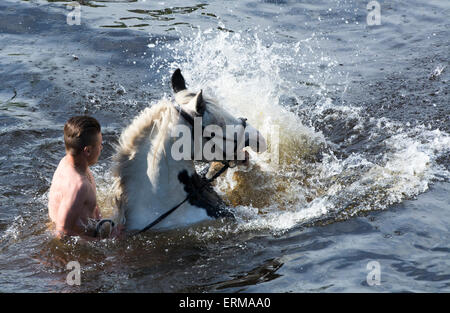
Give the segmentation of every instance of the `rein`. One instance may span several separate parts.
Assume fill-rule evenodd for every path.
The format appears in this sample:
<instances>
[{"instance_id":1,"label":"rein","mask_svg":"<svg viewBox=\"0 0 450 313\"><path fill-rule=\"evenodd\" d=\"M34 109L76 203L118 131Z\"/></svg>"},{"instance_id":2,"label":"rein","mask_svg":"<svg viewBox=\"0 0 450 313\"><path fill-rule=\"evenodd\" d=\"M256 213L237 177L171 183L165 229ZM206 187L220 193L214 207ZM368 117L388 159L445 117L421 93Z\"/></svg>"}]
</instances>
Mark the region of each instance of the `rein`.
<instances>
[{"instance_id":1,"label":"rein","mask_svg":"<svg viewBox=\"0 0 450 313\"><path fill-rule=\"evenodd\" d=\"M199 188L188 194L186 198L165 213L160 216L152 222L142 229L132 234L131 236L137 235L146 231L154 226L159 223L172 213L183 204L190 198L201 190L227 170L230 166L229 161L223 161L223 166L214 176L209 179ZM194 127L194 120L192 116L180 107L178 105L176 108L184 119ZM239 118L242 122L245 130L246 124L246 118ZM235 148L236 150L236 145Z\"/></svg>"},{"instance_id":2,"label":"rein","mask_svg":"<svg viewBox=\"0 0 450 313\"><path fill-rule=\"evenodd\" d=\"M222 168L211 178L207 180L205 184L204 184L199 188L188 194L186 198L171 209L146 226L146 227L139 231L135 232L132 236L142 233L146 231L160 222L172 213L196 193L197 193L218 177L230 167L229 162L226 162Z\"/></svg>"}]
</instances>

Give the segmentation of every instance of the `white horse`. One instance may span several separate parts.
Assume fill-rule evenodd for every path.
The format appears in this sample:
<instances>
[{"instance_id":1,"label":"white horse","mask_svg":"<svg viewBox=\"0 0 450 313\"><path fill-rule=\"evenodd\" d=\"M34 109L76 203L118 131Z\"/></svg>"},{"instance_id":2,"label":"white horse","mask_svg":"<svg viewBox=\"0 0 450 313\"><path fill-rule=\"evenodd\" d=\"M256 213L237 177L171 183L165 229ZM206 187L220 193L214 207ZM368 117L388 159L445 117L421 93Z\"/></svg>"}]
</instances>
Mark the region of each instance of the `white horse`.
<instances>
[{"instance_id":1,"label":"white horse","mask_svg":"<svg viewBox=\"0 0 450 313\"><path fill-rule=\"evenodd\" d=\"M185 81L179 69L172 74L172 87L175 94L175 103L164 100L142 111L121 134L113 172L114 181L113 194L118 212L118 222L124 225L127 231L139 231L184 200L188 199L172 213L151 229L163 229L183 227L202 221L223 216L230 216L229 212L219 197L209 185L204 188L200 188L206 181L196 173L192 157L185 159L174 158L172 151L177 138L171 135L175 128L184 125L184 129L188 128L193 133L188 142L194 146L203 135L203 128L209 124L222 129L222 138L217 138L220 132L216 131L213 137L221 142L234 145L234 159L237 155L237 150L243 148L237 145L237 138L245 142L244 146L248 146L257 152L265 152L266 142L260 133L241 118L235 118L212 100L203 98L202 92L194 93L187 91ZM245 126L245 133L237 134L228 139L226 129L227 125L236 126ZM200 133L194 131L194 119L202 117L202 127ZM224 155L225 149L217 145L214 149ZM248 137L257 138L256 145L249 143ZM202 137L201 148L205 148L206 142ZM215 161L202 159L202 161L210 162Z\"/></svg>"}]
</instances>

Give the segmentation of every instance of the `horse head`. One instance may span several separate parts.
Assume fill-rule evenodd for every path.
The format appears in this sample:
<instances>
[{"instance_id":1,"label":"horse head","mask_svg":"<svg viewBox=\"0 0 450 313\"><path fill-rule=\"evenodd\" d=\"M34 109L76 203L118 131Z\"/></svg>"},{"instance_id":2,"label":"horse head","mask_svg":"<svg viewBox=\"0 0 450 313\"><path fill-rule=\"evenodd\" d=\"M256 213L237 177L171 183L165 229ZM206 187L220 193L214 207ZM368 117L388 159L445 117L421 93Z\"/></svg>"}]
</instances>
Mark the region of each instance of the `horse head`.
<instances>
[{"instance_id":1,"label":"horse head","mask_svg":"<svg viewBox=\"0 0 450 313\"><path fill-rule=\"evenodd\" d=\"M188 90L179 69L172 74L172 85L175 95L175 103L163 99L157 104L143 110L121 134L117 153L115 158L113 194L118 211L118 222L125 224L126 230L142 230L151 225L161 229L187 226L208 219L231 215L230 213L207 179L197 174L194 164L194 160L209 162L218 161L225 163L231 161L246 160L247 154L242 151L248 147L257 152L266 151L266 142L263 136L244 119L235 117L214 101L203 96L202 90L195 93ZM176 140L174 135L181 131L187 134Z\"/></svg>"},{"instance_id":2,"label":"horse head","mask_svg":"<svg viewBox=\"0 0 450 313\"><path fill-rule=\"evenodd\" d=\"M176 102L180 107L181 116L187 121L193 131L194 137L194 141L202 136L207 140L202 140L201 145L194 145L196 160L200 160L196 157L201 155L201 160L206 161L228 161L245 160L247 154L244 154L243 148L249 147L256 152L264 152L267 148L266 140L257 130L248 123L246 118L240 117L235 117L228 112L220 105L211 99L204 97L202 90L196 93L189 91L186 87L185 80L179 68L173 74L171 80ZM195 128L197 120L199 125Z\"/></svg>"}]
</instances>

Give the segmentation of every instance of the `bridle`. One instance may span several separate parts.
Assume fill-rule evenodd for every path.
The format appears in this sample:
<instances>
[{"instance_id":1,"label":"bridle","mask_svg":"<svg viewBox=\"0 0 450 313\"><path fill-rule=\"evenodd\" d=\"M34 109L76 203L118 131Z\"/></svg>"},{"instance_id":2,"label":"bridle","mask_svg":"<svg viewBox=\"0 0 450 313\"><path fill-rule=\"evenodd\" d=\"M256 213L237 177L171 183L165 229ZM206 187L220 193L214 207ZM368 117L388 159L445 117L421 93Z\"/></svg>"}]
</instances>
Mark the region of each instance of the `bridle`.
<instances>
[{"instance_id":1,"label":"bridle","mask_svg":"<svg viewBox=\"0 0 450 313\"><path fill-rule=\"evenodd\" d=\"M178 105L175 105L176 110L180 113L180 116L184 118L190 125L193 130L194 128L194 118L195 117L202 117L202 115L198 114L197 114L193 117L192 115L187 112L182 108ZM247 126L247 118L241 117L237 118L240 120L244 130ZM237 151L238 145L238 139L234 138L234 153L238 152ZM224 156L224 160L218 160L218 162L225 163L230 161L226 161L226 159ZM203 137L207 140L211 140L213 137L209 136L205 136ZM203 135L205 127L202 123L202 135ZM190 132L194 138L194 131Z\"/></svg>"}]
</instances>

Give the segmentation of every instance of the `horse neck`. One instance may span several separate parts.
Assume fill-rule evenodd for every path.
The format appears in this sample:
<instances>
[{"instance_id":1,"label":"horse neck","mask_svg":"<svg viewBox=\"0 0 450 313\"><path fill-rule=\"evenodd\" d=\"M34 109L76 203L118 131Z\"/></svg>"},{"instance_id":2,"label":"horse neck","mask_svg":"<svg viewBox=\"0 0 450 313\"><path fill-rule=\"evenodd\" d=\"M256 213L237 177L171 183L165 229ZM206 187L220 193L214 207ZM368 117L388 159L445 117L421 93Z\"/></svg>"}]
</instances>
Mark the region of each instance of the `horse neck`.
<instances>
[{"instance_id":1,"label":"horse neck","mask_svg":"<svg viewBox=\"0 0 450 313\"><path fill-rule=\"evenodd\" d=\"M192 160L174 160L170 152L171 146L170 140L167 140L166 153L164 157L160 159L156 168L159 168L158 179L155 185L162 186L168 186L172 189L174 188L173 185L178 186L184 191L184 185L182 185L178 177L181 172L186 171L191 176L195 171L194 164Z\"/></svg>"},{"instance_id":2,"label":"horse neck","mask_svg":"<svg viewBox=\"0 0 450 313\"><path fill-rule=\"evenodd\" d=\"M175 160L172 156L171 150L173 142L173 137L167 136L164 142L164 151L166 152L161 153L159 158L155 163L154 167L149 167L148 171L153 171L147 173L152 184L154 192L157 196L162 197L168 196L173 197L173 193L185 190L184 189L184 185L179 181L179 174L185 170L191 176L195 171L193 160ZM148 152L147 159L149 165L152 160L153 156Z\"/></svg>"}]
</instances>

